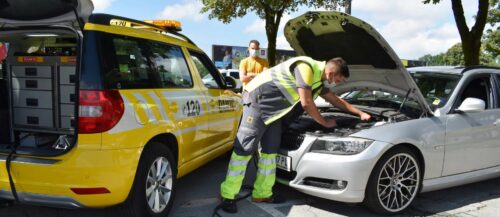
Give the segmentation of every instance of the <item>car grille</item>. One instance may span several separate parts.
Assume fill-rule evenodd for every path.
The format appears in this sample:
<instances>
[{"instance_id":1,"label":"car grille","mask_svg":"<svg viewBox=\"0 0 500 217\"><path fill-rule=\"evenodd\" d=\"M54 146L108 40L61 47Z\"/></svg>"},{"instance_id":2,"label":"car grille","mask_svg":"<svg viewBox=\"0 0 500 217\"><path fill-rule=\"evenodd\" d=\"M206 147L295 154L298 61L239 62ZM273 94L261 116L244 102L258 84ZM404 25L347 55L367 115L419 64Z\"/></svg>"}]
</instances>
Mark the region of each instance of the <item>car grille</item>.
<instances>
[{"instance_id":1,"label":"car grille","mask_svg":"<svg viewBox=\"0 0 500 217\"><path fill-rule=\"evenodd\" d=\"M333 182L334 184L334 180L326 179L312 177L308 177L304 179L303 180L301 184L320 188L332 189L334 187Z\"/></svg>"},{"instance_id":2,"label":"car grille","mask_svg":"<svg viewBox=\"0 0 500 217\"><path fill-rule=\"evenodd\" d=\"M286 133L282 134L281 144L281 148L288 150L295 150L299 149L300 146L304 140L304 135L300 134L290 133Z\"/></svg>"}]
</instances>

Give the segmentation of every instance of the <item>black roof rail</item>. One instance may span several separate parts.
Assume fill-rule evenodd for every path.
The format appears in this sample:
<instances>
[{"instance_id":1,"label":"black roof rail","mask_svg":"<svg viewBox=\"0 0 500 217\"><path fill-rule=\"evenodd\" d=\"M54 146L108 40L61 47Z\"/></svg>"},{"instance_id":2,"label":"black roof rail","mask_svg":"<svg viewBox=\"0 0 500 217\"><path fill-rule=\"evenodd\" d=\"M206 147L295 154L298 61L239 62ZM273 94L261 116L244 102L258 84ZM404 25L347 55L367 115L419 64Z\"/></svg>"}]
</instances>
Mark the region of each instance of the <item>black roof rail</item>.
<instances>
[{"instance_id":1,"label":"black roof rail","mask_svg":"<svg viewBox=\"0 0 500 217\"><path fill-rule=\"evenodd\" d=\"M474 66L469 66L464 68L461 73L463 74L464 73L471 70L478 69L493 69L500 70L500 67L488 66L480 65L476 65Z\"/></svg>"},{"instance_id":2,"label":"black roof rail","mask_svg":"<svg viewBox=\"0 0 500 217\"><path fill-rule=\"evenodd\" d=\"M110 21L114 19L126 21L130 22L144 26L153 28L159 31L162 31L176 36L179 37L196 46L196 44L190 39L186 36L176 31L169 29L162 28L153 24L142 21L114 15L98 13L90 15L88 23L91 23L103 25L110 25Z\"/></svg>"}]
</instances>

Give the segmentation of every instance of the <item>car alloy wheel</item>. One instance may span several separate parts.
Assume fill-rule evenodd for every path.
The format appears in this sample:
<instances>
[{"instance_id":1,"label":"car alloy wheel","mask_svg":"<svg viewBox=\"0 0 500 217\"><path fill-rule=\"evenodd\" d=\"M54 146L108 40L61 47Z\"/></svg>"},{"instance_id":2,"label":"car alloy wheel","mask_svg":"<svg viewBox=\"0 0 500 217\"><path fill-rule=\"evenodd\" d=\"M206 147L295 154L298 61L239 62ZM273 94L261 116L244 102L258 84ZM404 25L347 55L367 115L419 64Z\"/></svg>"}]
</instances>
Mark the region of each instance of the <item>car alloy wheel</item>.
<instances>
[{"instance_id":1,"label":"car alloy wheel","mask_svg":"<svg viewBox=\"0 0 500 217\"><path fill-rule=\"evenodd\" d=\"M172 186L173 181L172 170L171 165L165 157L157 157L150 167L147 177L146 186L146 198L148 202L149 208L155 213L161 213L167 206L171 196Z\"/></svg>"},{"instance_id":2,"label":"car alloy wheel","mask_svg":"<svg viewBox=\"0 0 500 217\"><path fill-rule=\"evenodd\" d=\"M418 191L420 184L420 169L418 164L414 157L405 153L400 153L391 157L383 166L378 176L377 189L377 193L380 204L388 211L394 213L398 212L404 209L412 202Z\"/></svg>"}]
</instances>

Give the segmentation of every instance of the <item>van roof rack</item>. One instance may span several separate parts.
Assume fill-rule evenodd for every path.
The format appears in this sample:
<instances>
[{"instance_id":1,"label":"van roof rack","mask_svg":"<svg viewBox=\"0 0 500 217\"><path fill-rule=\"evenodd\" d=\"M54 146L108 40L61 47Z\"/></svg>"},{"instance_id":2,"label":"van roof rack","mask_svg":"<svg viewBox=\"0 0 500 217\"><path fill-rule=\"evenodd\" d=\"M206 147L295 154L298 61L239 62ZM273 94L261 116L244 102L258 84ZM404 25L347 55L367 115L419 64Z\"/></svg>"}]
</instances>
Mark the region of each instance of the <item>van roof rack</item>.
<instances>
[{"instance_id":1,"label":"van roof rack","mask_svg":"<svg viewBox=\"0 0 500 217\"><path fill-rule=\"evenodd\" d=\"M104 25L111 25L112 22L114 22L114 25L119 25L121 26L135 28L167 33L178 37L196 46L196 44L186 36L180 33L179 34L180 28L169 27L163 28L154 24L142 21L132 19L124 17L114 15L97 13L98 14L92 14L89 18L89 23ZM119 21L123 21L123 24L120 25Z\"/></svg>"}]
</instances>

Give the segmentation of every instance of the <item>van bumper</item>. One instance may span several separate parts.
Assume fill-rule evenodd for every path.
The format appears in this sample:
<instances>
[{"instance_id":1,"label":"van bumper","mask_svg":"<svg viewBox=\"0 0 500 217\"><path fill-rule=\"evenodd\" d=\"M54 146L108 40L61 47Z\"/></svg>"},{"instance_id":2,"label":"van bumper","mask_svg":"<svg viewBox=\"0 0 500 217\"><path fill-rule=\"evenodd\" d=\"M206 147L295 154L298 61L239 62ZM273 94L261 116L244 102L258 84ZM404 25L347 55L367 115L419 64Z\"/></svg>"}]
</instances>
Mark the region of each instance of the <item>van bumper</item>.
<instances>
[{"instance_id":1,"label":"van bumper","mask_svg":"<svg viewBox=\"0 0 500 217\"><path fill-rule=\"evenodd\" d=\"M138 163L143 148L122 149L116 150L93 150L79 149L77 145L74 149L59 158L47 158L17 157L12 160L11 165L11 174L21 203L62 208L97 208L111 206L124 202L128 196L134 180ZM5 164L6 159L6 155L0 155L0 198L11 200L14 199L11 190ZM80 195L73 192L71 188L106 188L110 193Z\"/></svg>"}]
</instances>

